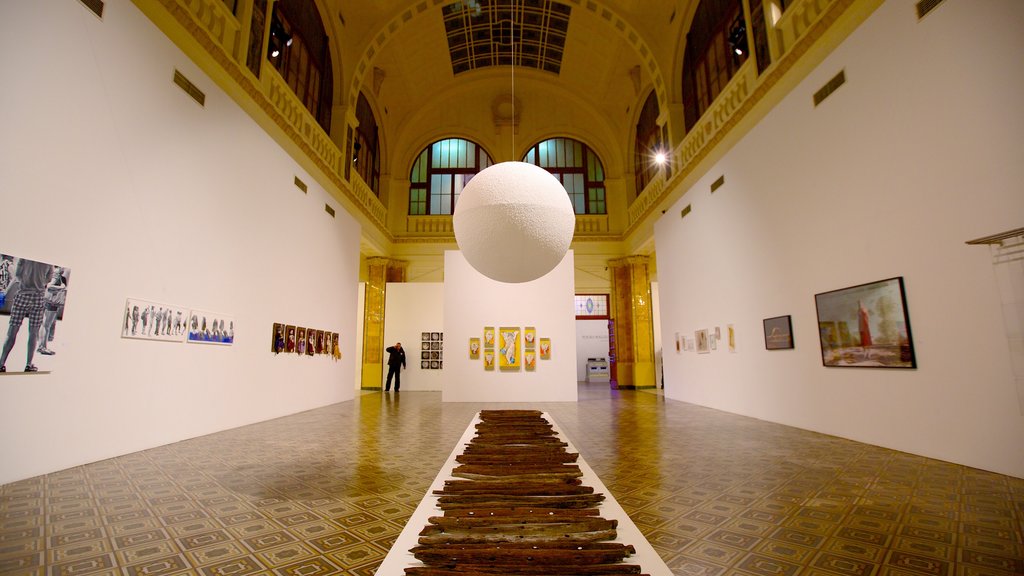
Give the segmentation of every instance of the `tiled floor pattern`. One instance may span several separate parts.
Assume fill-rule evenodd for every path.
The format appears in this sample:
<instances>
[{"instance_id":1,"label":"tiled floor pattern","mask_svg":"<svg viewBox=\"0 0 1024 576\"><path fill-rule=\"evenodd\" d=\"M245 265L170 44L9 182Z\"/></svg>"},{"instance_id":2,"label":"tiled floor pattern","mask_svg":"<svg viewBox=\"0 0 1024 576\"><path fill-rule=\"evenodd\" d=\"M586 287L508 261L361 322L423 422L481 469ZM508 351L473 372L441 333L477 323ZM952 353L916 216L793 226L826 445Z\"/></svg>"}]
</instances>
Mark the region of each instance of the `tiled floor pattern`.
<instances>
[{"instance_id":1,"label":"tiled floor pattern","mask_svg":"<svg viewBox=\"0 0 1024 576\"><path fill-rule=\"evenodd\" d=\"M0 486L0 574L157 576L188 573L207 576L373 574L469 422L479 409L525 407L505 404L441 403L439 393L405 392L397 395L363 394L354 401ZM609 391L605 385L581 385L579 403L529 405L549 412L676 575L1003 576L1024 574L1024 480L986 472L663 399L654 392Z\"/></svg>"}]
</instances>

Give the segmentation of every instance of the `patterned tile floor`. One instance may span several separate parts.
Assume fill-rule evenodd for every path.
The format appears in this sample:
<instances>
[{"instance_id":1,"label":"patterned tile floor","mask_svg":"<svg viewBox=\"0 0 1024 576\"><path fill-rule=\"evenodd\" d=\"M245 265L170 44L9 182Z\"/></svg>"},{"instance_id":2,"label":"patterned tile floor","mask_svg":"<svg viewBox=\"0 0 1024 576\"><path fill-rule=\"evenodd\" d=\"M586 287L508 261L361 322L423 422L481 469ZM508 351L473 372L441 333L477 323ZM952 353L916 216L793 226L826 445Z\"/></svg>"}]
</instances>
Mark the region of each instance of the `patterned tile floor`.
<instances>
[{"instance_id":1,"label":"patterned tile floor","mask_svg":"<svg viewBox=\"0 0 1024 576\"><path fill-rule=\"evenodd\" d=\"M506 404L442 403L438 392L407 392L399 394L363 393L353 401L0 486L0 574L156 576L187 573L207 576L373 574L474 414L480 409L522 407ZM1000 576L1024 573L1024 479L1009 477L667 400L655 392L610 391L603 384L580 384L580 402L531 405L549 411L676 575Z\"/></svg>"}]
</instances>

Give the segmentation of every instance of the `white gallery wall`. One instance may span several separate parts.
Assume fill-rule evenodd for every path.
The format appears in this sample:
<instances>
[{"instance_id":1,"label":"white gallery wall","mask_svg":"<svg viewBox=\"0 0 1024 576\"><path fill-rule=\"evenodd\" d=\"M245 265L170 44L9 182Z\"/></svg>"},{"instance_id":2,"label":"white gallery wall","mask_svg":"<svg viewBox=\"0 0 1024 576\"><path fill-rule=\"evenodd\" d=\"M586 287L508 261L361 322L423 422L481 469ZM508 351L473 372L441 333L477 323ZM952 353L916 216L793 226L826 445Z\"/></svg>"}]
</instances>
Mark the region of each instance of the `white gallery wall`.
<instances>
[{"instance_id":1,"label":"white gallery wall","mask_svg":"<svg viewBox=\"0 0 1024 576\"><path fill-rule=\"evenodd\" d=\"M535 281L520 283L505 283L491 280L472 268L460 251L445 251L444 320L446 355L442 400L446 402L518 402L577 401L576 370L576 346L573 273L573 253L571 249L554 269ZM502 371L496 358L494 370L485 370L482 359L470 359L468 351L469 337L481 337L484 326L495 327L495 353L498 351L500 336L496 333L500 327L535 327L537 338L550 338L552 350L550 360L537 359L536 370Z\"/></svg>"},{"instance_id":2,"label":"white gallery wall","mask_svg":"<svg viewBox=\"0 0 1024 576\"><path fill-rule=\"evenodd\" d=\"M593 358L600 358L609 361L609 337L607 320L587 319L580 319L575 321L576 329L576 377L578 381L586 381L587 374L586 370L588 359Z\"/></svg>"},{"instance_id":3,"label":"white gallery wall","mask_svg":"<svg viewBox=\"0 0 1024 576\"><path fill-rule=\"evenodd\" d=\"M422 333L444 332L444 288L442 283L387 283L385 290L384 346L389 347L400 341L406 353L407 367L401 374L401 391L440 391L445 380L446 370L423 368L421 362ZM464 346L445 345L442 350L438 350L445 359L450 355L464 352ZM384 352L381 386L383 390L388 370L387 363L388 355Z\"/></svg>"},{"instance_id":4,"label":"white gallery wall","mask_svg":"<svg viewBox=\"0 0 1024 576\"><path fill-rule=\"evenodd\" d=\"M1024 114L1020 114L1020 94L1024 92L1024 3L1015 0L943 3L919 23L912 1L887 1L723 158L702 176L656 225L657 266L662 298L662 342L672 342L676 331L693 340L695 330L735 324L738 350L731 354L724 343L708 355L666 347L664 362L666 397L1024 478L1024 415L1014 386L995 276L988 247L967 246L964 241L1021 227L1024 210ZM898 276L904 278L918 369L827 368L822 366L814 294ZM792 314L795 350L765 351L762 319ZM811 96L842 69L847 81L816 108ZM709 185L724 174L725 184L712 194ZM689 203L693 212L681 219L681 210Z\"/></svg>"},{"instance_id":5,"label":"white gallery wall","mask_svg":"<svg viewBox=\"0 0 1024 576\"><path fill-rule=\"evenodd\" d=\"M0 5L0 49L19 56L4 63L5 84L0 101L0 252L70 267L71 274L64 318L58 325L54 357L35 357L43 374L23 375L27 322L0 378L0 484L350 399L354 390L351 360L358 357L356 337L359 225L236 105L127 0L108 0L102 21L77 2L58 0L11 0ZM234 318L236 342L231 347L123 339L119 334L128 297L221 313ZM280 322L339 332L343 360L271 353L272 323ZM171 81L176 68L207 94L202 107ZM305 194L292 183L296 176L310 186ZM325 203L337 209L334 219L325 212Z\"/></svg>"}]
</instances>

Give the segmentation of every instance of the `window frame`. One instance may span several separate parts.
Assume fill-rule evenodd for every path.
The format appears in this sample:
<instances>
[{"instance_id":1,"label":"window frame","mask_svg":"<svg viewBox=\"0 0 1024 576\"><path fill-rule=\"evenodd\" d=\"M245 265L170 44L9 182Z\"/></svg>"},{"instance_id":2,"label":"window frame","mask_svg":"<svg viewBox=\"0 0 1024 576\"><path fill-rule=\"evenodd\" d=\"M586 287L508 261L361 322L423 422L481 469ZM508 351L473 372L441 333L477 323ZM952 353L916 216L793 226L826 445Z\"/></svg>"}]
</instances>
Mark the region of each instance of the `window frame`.
<instances>
[{"instance_id":1,"label":"window frame","mask_svg":"<svg viewBox=\"0 0 1024 576\"><path fill-rule=\"evenodd\" d=\"M522 161L543 168L556 177L566 190L576 215L607 215L607 189L604 178L605 171L603 163L597 153L584 142L565 136L558 136L535 142L523 155ZM549 166L540 165L541 146L554 142L556 163L568 156L565 152L565 143L571 143L574 148L578 146L582 158L580 166L559 165ZM566 176L582 176L583 193L571 191L566 186ZM581 198L582 210L581 212L575 198ZM576 157L575 149L571 156Z\"/></svg>"}]
</instances>

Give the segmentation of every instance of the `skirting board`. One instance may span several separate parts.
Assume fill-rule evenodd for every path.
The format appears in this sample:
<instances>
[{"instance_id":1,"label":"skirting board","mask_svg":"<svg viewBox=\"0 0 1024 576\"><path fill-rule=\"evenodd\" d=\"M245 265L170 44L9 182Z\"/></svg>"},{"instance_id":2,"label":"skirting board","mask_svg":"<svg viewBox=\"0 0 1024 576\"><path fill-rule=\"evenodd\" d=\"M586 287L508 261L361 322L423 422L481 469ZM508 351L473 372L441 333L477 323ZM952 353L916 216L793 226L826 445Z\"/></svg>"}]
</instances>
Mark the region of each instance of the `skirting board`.
<instances>
[{"instance_id":1,"label":"skirting board","mask_svg":"<svg viewBox=\"0 0 1024 576\"><path fill-rule=\"evenodd\" d=\"M444 514L437 506L438 497L432 492L444 489L444 481L455 479L451 474L456 465L456 457L464 452L465 447L476 434L475 426L481 421L478 413L466 430L454 449L375 574L377 576L404 576L406 567L423 566L409 551L418 544L418 534L427 524L430 517ZM582 484L593 487L595 492L605 494L605 499L598 507L602 518L618 520L617 537L613 542L632 545L637 552L626 558L623 563L640 565L643 573L652 576L673 576L671 571L589 466L581 455L576 462L582 473ZM579 452L565 435L551 416L546 412L541 415L551 424L561 440L567 443L568 452Z\"/></svg>"}]
</instances>

